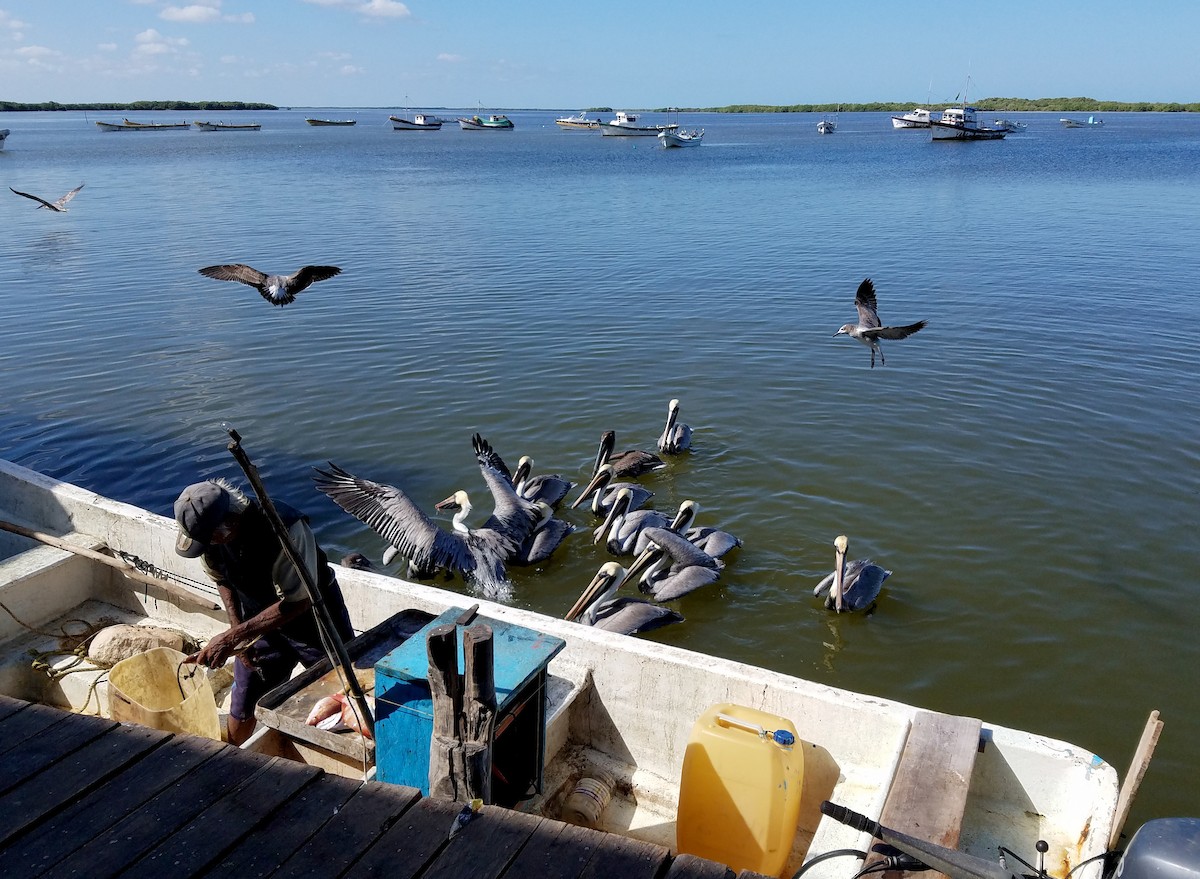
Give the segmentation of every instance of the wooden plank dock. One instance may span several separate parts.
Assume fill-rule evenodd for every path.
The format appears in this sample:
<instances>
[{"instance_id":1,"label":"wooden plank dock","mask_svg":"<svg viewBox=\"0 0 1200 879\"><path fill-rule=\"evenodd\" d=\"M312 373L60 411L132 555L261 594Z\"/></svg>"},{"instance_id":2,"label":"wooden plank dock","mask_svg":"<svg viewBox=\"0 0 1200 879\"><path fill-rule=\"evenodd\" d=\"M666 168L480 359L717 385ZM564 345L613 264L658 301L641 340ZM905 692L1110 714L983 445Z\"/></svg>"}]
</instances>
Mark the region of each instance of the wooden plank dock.
<instances>
[{"instance_id":1,"label":"wooden plank dock","mask_svg":"<svg viewBox=\"0 0 1200 879\"><path fill-rule=\"evenodd\" d=\"M286 877L424 879L604 879L735 879L734 871L720 864L687 855L674 855L664 847L524 813L487 806L452 839L447 838L460 804L426 797L414 788L333 776L314 766L244 751L219 742L91 717L0 696L0 859L5 877L198 877ZM759 877L744 870L739 879Z\"/></svg>"}]
</instances>

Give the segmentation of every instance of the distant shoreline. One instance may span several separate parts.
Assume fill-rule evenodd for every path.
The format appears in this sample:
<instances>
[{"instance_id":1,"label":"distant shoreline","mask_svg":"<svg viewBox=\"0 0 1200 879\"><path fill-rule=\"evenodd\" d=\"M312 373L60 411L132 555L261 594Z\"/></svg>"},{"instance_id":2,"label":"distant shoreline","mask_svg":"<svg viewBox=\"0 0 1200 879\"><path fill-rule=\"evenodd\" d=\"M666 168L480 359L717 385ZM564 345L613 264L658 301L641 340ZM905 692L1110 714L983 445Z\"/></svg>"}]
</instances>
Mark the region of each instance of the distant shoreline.
<instances>
[{"instance_id":1,"label":"distant shoreline","mask_svg":"<svg viewBox=\"0 0 1200 879\"><path fill-rule=\"evenodd\" d=\"M0 101L0 112L51 111L109 111L132 112L155 111L229 111L244 110L263 111L280 109L275 105L264 103L251 103L231 101L203 101L197 102L175 101L140 101L129 103L101 102L93 103L61 103L57 102L25 103Z\"/></svg>"}]
</instances>

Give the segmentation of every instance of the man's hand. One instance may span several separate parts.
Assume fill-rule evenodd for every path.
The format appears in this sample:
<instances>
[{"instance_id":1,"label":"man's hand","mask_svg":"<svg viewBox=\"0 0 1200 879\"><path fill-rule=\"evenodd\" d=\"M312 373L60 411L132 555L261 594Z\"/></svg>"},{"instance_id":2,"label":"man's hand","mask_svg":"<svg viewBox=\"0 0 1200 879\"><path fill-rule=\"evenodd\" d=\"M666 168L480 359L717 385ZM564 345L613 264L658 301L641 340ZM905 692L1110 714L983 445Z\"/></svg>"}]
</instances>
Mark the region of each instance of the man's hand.
<instances>
[{"instance_id":1,"label":"man's hand","mask_svg":"<svg viewBox=\"0 0 1200 879\"><path fill-rule=\"evenodd\" d=\"M244 646L240 644L231 636L231 631L227 630L211 638L203 649L184 660L211 668L221 668L234 653Z\"/></svg>"}]
</instances>

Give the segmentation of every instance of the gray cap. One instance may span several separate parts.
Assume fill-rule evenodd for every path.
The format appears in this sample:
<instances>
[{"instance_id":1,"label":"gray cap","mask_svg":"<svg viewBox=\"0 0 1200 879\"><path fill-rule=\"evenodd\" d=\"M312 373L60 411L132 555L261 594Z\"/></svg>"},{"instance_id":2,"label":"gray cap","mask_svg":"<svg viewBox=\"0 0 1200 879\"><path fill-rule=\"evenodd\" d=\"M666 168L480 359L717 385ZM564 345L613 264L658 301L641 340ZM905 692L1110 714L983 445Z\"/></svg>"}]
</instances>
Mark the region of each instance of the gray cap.
<instances>
[{"instance_id":1,"label":"gray cap","mask_svg":"<svg viewBox=\"0 0 1200 879\"><path fill-rule=\"evenodd\" d=\"M174 504L174 511L179 530L176 545L176 553L187 558L195 558L202 554L211 540L213 533L223 522L231 506L231 498L226 490L212 480L191 485L184 489Z\"/></svg>"}]
</instances>

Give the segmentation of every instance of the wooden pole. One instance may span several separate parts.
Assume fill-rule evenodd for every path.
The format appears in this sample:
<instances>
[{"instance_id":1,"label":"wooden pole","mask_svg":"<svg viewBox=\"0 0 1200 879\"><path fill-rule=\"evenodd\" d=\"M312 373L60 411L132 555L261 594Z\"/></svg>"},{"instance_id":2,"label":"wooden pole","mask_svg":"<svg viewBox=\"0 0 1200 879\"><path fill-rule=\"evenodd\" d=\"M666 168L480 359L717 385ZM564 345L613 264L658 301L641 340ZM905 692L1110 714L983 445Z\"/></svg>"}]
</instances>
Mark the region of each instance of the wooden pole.
<instances>
[{"instance_id":1,"label":"wooden pole","mask_svg":"<svg viewBox=\"0 0 1200 879\"><path fill-rule=\"evenodd\" d=\"M468 627L464 632L464 691L461 728L465 771L465 800L480 798L486 804L491 804L492 748L497 703L494 681L494 656L493 633L491 627L482 622Z\"/></svg>"},{"instance_id":2,"label":"wooden pole","mask_svg":"<svg viewBox=\"0 0 1200 879\"><path fill-rule=\"evenodd\" d=\"M462 705L462 683L457 671L457 625L443 624L432 628L427 635L428 677L432 700L432 733L430 745L429 776L429 796L455 801L463 801L463 793L457 781L464 777L462 746L459 731L459 721Z\"/></svg>"},{"instance_id":3,"label":"wooden pole","mask_svg":"<svg viewBox=\"0 0 1200 879\"><path fill-rule=\"evenodd\" d=\"M1163 726L1158 710L1152 710L1144 728L1128 772L1120 788L1114 822L1108 843L1108 851L1114 850L1119 840L1136 794L1150 762Z\"/></svg>"},{"instance_id":4,"label":"wooden pole","mask_svg":"<svg viewBox=\"0 0 1200 879\"><path fill-rule=\"evenodd\" d=\"M219 610L223 607L211 599L205 600L200 594L170 581L142 573L122 559L70 543L57 537L30 529L0 519L0 529L32 539L61 550L70 552L117 569L128 578L136 582L154 586L207 609Z\"/></svg>"}]
</instances>

